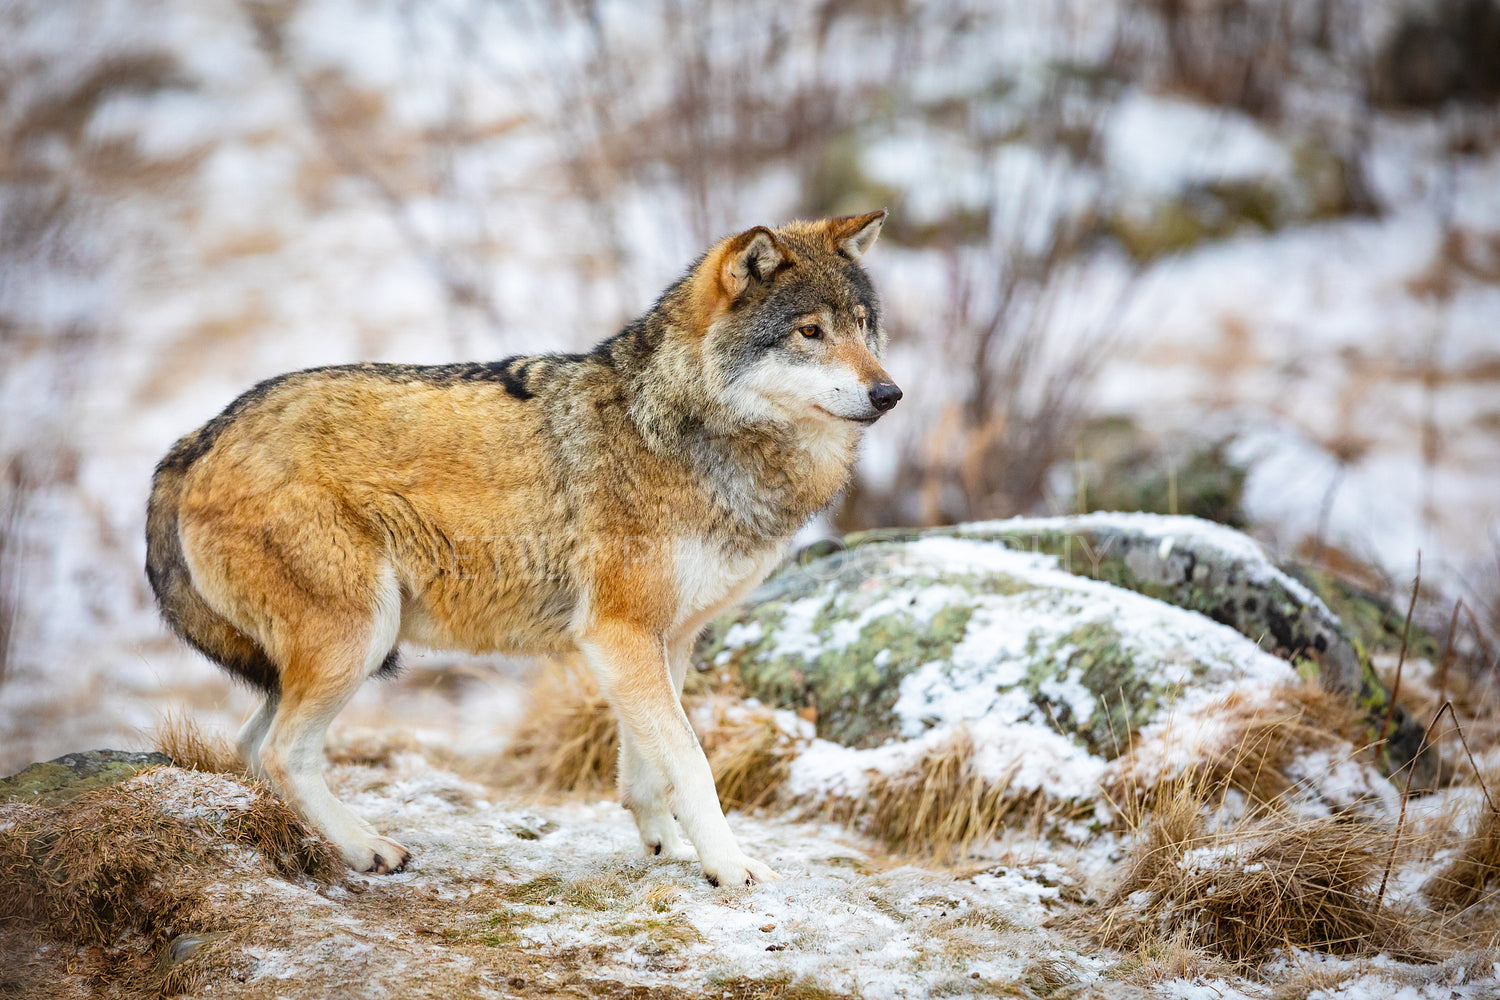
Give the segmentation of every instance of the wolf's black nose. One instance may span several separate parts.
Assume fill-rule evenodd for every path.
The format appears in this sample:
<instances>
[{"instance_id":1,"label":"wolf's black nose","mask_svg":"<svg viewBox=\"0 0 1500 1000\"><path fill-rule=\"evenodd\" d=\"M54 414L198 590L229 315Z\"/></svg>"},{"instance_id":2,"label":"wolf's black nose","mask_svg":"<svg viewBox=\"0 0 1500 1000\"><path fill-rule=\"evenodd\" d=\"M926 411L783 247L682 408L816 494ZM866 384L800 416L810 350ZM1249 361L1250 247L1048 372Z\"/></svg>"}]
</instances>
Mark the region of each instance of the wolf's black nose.
<instances>
[{"instance_id":1,"label":"wolf's black nose","mask_svg":"<svg viewBox=\"0 0 1500 1000\"><path fill-rule=\"evenodd\" d=\"M872 404L878 411L887 411L894 407L902 397L902 391L895 383L888 381L882 381L877 383L869 390L869 397Z\"/></svg>"}]
</instances>

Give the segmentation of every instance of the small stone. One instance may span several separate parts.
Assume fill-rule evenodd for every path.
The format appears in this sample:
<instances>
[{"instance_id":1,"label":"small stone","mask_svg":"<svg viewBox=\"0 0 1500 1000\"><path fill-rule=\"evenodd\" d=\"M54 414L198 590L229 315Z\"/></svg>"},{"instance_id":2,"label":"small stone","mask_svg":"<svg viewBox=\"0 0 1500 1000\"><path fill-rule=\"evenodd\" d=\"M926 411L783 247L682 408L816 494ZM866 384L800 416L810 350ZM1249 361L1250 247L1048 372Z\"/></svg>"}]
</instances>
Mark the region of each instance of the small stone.
<instances>
[{"instance_id":1,"label":"small stone","mask_svg":"<svg viewBox=\"0 0 1500 1000\"><path fill-rule=\"evenodd\" d=\"M777 925L774 923L768 923L761 926L760 929L763 932L768 933L774 930Z\"/></svg>"},{"instance_id":2,"label":"small stone","mask_svg":"<svg viewBox=\"0 0 1500 1000\"><path fill-rule=\"evenodd\" d=\"M181 934L175 937L162 949L155 964L158 972L163 973L175 966L187 961L208 945L227 936L229 931L193 934Z\"/></svg>"}]
</instances>

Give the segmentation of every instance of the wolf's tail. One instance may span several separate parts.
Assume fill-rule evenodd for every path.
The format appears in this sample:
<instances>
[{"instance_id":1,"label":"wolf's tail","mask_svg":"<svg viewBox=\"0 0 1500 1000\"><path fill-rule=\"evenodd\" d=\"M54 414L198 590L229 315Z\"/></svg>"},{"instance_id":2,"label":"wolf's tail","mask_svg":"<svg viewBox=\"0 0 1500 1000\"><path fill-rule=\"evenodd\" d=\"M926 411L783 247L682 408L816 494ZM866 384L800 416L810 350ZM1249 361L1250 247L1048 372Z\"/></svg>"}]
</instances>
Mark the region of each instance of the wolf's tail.
<instances>
[{"instance_id":1,"label":"wolf's tail","mask_svg":"<svg viewBox=\"0 0 1500 1000\"><path fill-rule=\"evenodd\" d=\"M187 468L203 451L200 432L180 440L156 468L147 509L146 532L146 573L165 621L183 639L218 665L273 696L280 691L279 670L256 642L210 608L194 586L184 555L179 534L179 507L182 485Z\"/></svg>"}]
</instances>

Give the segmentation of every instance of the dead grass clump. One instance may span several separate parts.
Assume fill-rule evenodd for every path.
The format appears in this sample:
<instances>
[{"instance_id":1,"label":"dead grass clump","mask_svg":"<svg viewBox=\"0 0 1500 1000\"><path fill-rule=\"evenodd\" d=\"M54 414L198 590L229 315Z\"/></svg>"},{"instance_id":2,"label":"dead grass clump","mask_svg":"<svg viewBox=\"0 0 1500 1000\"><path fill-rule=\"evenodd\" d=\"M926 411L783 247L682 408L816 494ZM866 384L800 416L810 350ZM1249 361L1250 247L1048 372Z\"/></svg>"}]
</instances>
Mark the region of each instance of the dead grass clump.
<instances>
[{"instance_id":1,"label":"dead grass clump","mask_svg":"<svg viewBox=\"0 0 1500 1000\"><path fill-rule=\"evenodd\" d=\"M1292 789L1296 782L1287 775L1289 765L1300 752L1331 747L1356 740L1360 717L1349 695L1328 690L1314 680L1278 686L1267 700L1236 692L1226 698L1221 718L1238 737L1200 764L1208 781L1241 791L1254 802L1265 804L1273 802Z\"/></svg>"},{"instance_id":2,"label":"dead grass clump","mask_svg":"<svg viewBox=\"0 0 1500 1000\"><path fill-rule=\"evenodd\" d=\"M237 846L252 848L268 873L292 880L310 879L325 885L342 876L345 866L335 847L312 834L290 810L262 788L220 778L211 787L185 777L185 772L165 768L148 770L130 780L54 806L12 804L5 809L6 826L0 829L0 922L13 922L65 943L104 947L133 931L157 946L181 932L216 930L217 916L205 888L246 859L225 849Z\"/></svg>"},{"instance_id":3,"label":"dead grass clump","mask_svg":"<svg viewBox=\"0 0 1500 1000\"><path fill-rule=\"evenodd\" d=\"M1191 785L1196 794L1220 799L1231 790L1240 792L1257 807L1279 807L1298 784L1289 772L1298 755L1317 750L1348 753L1363 742L1360 735L1361 718L1348 696L1328 691L1313 680L1280 685L1267 693L1236 691L1187 720L1135 746L1120 759L1105 787L1123 817L1139 816ZM1175 762L1184 759L1193 761L1191 776L1181 774Z\"/></svg>"},{"instance_id":4,"label":"dead grass clump","mask_svg":"<svg viewBox=\"0 0 1500 1000\"><path fill-rule=\"evenodd\" d=\"M531 707L503 755L497 775L499 781L567 793L603 791L613 784L619 749L619 739L616 719L587 668L572 658L558 658L548 663L531 687Z\"/></svg>"},{"instance_id":5,"label":"dead grass clump","mask_svg":"<svg viewBox=\"0 0 1500 1000\"><path fill-rule=\"evenodd\" d=\"M1229 979L1236 972L1235 968L1221 957L1190 944L1187 929L1179 929L1173 933L1141 940L1134 952L1126 956L1108 972L1109 978L1141 987L1177 980Z\"/></svg>"},{"instance_id":6,"label":"dead grass clump","mask_svg":"<svg viewBox=\"0 0 1500 1000\"><path fill-rule=\"evenodd\" d=\"M605 792L614 784L619 747L617 720L586 666L572 659L552 661L539 675L531 687L532 706L506 750L494 777L502 784L513 783L562 793ZM698 734L715 778L721 804L725 810L759 808L769 804L784 783L799 748L796 738L781 728L770 708L748 707L728 698L704 695L712 700L707 730Z\"/></svg>"},{"instance_id":7,"label":"dead grass clump","mask_svg":"<svg viewBox=\"0 0 1500 1000\"><path fill-rule=\"evenodd\" d=\"M961 858L973 844L993 838L1009 818L1021 819L1038 830L1049 821L1070 818L1067 804L1050 799L1038 791L1012 789L1009 780L997 781L981 772L976 763L972 739L962 730L949 744L927 750L915 764L896 773L871 773L863 796L837 802L829 810L835 819L863 828L894 851L945 860Z\"/></svg>"},{"instance_id":8,"label":"dead grass clump","mask_svg":"<svg viewBox=\"0 0 1500 1000\"><path fill-rule=\"evenodd\" d=\"M791 763L800 751L799 740L781 727L771 709L746 706L716 698L712 703L709 727L701 735L702 745L710 763L722 808L726 810L763 808L771 803L789 776Z\"/></svg>"},{"instance_id":9,"label":"dead grass clump","mask_svg":"<svg viewBox=\"0 0 1500 1000\"><path fill-rule=\"evenodd\" d=\"M194 719L182 712L168 711L151 736L156 749L170 757L174 765L181 768L211 773L243 775L247 772L237 752L223 736L205 733Z\"/></svg>"},{"instance_id":10,"label":"dead grass clump","mask_svg":"<svg viewBox=\"0 0 1500 1000\"><path fill-rule=\"evenodd\" d=\"M348 728L331 735L325 750L325 760L332 765L353 765L375 767L390 767L398 754L411 753L428 756L419 742L409 731Z\"/></svg>"},{"instance_id":11,"label":"dead grass clump","mask_svg":"<svg viewBox=\"0 0 1500 1000\"><path fill-rule=\"evenodd\" d=\"M1424 887L1424 894L1434 903L1447 908L1466 908L1478 902L1490 881L1500 875L1500 812L1485 804L1474 830L1466 839L1456 858L1428 880Z\"/></svg>"},{"instance_id":12,"label":"dead grass clump","mask_svg":"<svg viewBox=\"0 0 1500 1000\"><path fill-rule=\"evenodd\" d=\"M1398 917L1377 905L1375 886L1380 877L1387 834L1366 824L1341 820L1275 817L1210 832L1201 817L1202 797L1190 788L1181 791L1144 824L1126 874L1107 902L1107 916L1099 936L1105 945L1136 951L1171 945L1206 951L1241 966L1257 963L1278 947L1297 947L1340 954L1379 950L1411 954L1409 936Z\"/></svg>"}]
</instances>

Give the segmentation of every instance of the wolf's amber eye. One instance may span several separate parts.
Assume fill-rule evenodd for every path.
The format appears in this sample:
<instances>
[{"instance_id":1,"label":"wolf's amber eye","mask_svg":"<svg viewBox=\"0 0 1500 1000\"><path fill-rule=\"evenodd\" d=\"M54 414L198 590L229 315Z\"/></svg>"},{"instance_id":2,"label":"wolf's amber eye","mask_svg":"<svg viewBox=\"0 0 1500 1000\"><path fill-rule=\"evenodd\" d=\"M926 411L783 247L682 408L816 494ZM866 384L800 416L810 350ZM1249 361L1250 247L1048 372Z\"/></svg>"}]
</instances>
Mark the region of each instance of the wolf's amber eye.
<instances>
[{"instance_id":1,"label":"wolf's amber eye","mask_svg":"<svg viewBox=\"0 0 1500 1000\"><path fill-rule=\"evenodd\" d=\"M814 324L808 324L798 328L798 332L805 338L816 340L823 338L823 333L820 327Z\"/></svg>"}]
</instances>

